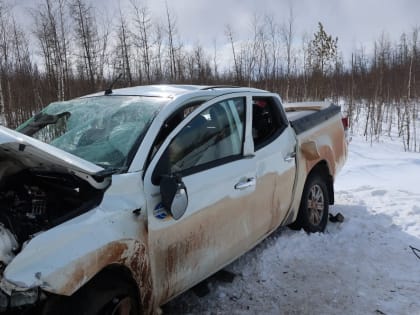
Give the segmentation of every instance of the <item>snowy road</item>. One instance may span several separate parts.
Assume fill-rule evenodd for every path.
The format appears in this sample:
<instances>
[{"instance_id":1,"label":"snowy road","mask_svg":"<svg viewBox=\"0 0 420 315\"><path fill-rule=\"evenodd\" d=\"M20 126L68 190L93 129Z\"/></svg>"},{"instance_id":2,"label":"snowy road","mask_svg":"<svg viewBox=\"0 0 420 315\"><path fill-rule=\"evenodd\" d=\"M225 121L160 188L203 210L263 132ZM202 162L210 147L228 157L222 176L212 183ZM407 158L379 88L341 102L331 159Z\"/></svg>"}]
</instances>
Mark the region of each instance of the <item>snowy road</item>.
<instances>
[{"instance_id":1,"label":"snowy road","mask_svg":"<svg viewBox=\"0 0 420 315\"><path fill-rule=\"evenodd\" d=\"M420 248L420 153L403 153L400 143L389 140L372 146L356 136L351 143L348 162L336 181L336 204L331 208L332 213L341 212L345 218L344 224L329 223L326 233L310 235L283 228L227 268L237 275L232 283L221 282L213 278L209 280L210 293L200 299L190 290L163 307L164 314L388 314L420 314L420 261L409 247Z\"/></svg>"}]
</instances>

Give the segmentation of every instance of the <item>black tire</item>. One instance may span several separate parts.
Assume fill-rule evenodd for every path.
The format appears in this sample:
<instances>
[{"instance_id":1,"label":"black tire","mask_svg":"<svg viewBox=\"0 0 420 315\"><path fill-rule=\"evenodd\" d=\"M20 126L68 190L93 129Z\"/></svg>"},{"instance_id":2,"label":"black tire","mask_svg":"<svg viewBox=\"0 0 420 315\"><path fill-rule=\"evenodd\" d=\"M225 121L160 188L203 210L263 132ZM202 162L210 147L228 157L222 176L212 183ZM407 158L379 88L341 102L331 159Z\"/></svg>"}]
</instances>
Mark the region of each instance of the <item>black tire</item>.
<instances>
[{"instance_id":1,"label":"black tire","mask_svg":"<svg viewBox=\"0 0 420 315\"><path fill-rule=\"evenodd\" d=\"M308 233L324 232L328 221L329 209L329 197L326 183L322 176L316 173L311 175L307 180L303 191L298 214L296 221L289 226L293 229L299 229L303 228Z\"/></svg>"},{"instance_id":2,"label":"black tire","mask_svg":"<svg viewBox=\"0 0 420 315\"><path fill-rule=\"evenodd\" d=\"M114 275L108 276L101 275L100 277L96 277L70 297L56 296L51 296L45 304L42 314L45 315L98 315L137 315L142 314L138 300L137 290L133 284L123 278Z\"/></svg>"}]
</instances>

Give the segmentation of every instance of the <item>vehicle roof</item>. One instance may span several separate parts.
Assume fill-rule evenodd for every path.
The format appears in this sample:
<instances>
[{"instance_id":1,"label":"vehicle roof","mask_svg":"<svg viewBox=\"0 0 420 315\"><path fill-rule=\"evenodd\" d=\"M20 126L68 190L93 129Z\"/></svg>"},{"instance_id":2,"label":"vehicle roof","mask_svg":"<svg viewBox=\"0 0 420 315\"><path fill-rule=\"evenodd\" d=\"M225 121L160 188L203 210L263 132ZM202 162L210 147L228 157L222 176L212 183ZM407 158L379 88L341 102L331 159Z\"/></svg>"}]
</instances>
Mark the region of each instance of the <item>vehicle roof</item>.
<instances>
[{"instance_id":1,"label":"vehicle roof","mask_svg":"<svg viewBox=\"0 0 420 315\"><path fill-rule=\"evenodd\" d=\"M229 93L242 92L269 92L264 90L246 87L225 86L221 85L217 86L203 85L180 85L162 84L157 85L148 85L124 88L117 89L113 89L111 95L140 96L157 97L161 97L174 98L178 96L193 93L197 96L197 92L203 91L203 94L208 94L209 91L211 91L213 95L221 95ZM83 97L88 97L104 95L104 92L100 92L92 94Z\"/></svg>"}]
</instances>

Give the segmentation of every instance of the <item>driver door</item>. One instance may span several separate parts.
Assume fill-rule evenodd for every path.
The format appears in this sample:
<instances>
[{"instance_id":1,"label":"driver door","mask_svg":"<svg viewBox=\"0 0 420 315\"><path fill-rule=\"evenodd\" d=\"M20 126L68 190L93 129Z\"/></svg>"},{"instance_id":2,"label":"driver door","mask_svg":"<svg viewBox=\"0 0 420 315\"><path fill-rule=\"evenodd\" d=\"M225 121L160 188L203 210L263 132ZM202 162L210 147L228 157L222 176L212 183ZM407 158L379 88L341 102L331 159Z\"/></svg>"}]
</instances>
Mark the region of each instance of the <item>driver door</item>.
<instances>
[{"instance_id":1,"label":"driver door","mask_svg":"<svg viewBox=\"0 0 420 315\"><path fill-rule=\"evenodd\" d=\"M163 302L207 277L243 253L256 243L267 232L268 226L261 218L265 215L256 209L254 200L256 189L256 163L253 154L253 147L247 148L252 141L250 121L250 97L238 97L236 93L234 97L220 97L216 100L203 104L191 114L170 134L154 157L145 173L145 190L147 202L149 243L149 248L156 299ZM182 217L176 220L170 215L169 210L162 207L159 183L160 175L177 174L185 185L188 197L188 205Z\"/></svg>"}]
</instances>

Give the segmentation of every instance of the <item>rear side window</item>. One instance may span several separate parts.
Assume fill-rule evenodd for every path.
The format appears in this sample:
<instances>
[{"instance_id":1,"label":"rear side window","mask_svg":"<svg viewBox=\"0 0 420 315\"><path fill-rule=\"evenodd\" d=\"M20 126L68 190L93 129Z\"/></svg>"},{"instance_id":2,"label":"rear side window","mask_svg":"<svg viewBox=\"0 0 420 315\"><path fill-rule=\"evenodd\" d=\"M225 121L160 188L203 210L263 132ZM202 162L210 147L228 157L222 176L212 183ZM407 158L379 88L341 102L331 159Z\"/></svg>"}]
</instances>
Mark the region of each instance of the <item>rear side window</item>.
<instances>
[{"instance_id":1,"label":"rear side window","mask_svg":"<svg viewBox=\"0 0 420 315\"><path fill-rule=\"evenodd\" d=\"M270 143L280 135L282 131L286 128L287 124L282 116L277 104L273 98L267 97L254 97L253 100L252 134L254 143L255 150L258 150Z\"/></svg>"},{"instance_id":2,"label":"rear side window","mask_svg":"<svg viewBox=\"0 0 420 315\"><path fill-rule=\"evenodd\" d=\"M245 124L245 98L233 98L215 104L203 111L190 121L174 138L165 151L157 165L153 175L153 181L155 184L159 181L160 175L178 173L182 175L186 175L201 171L227 162L237 158L241 157L243 147Z\"/></svg>"}]
</instances>

